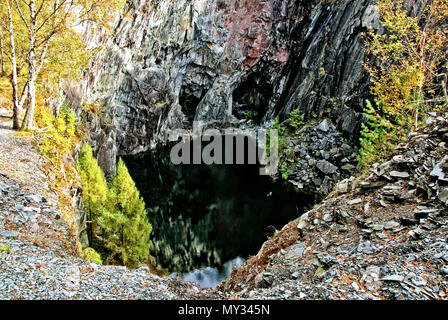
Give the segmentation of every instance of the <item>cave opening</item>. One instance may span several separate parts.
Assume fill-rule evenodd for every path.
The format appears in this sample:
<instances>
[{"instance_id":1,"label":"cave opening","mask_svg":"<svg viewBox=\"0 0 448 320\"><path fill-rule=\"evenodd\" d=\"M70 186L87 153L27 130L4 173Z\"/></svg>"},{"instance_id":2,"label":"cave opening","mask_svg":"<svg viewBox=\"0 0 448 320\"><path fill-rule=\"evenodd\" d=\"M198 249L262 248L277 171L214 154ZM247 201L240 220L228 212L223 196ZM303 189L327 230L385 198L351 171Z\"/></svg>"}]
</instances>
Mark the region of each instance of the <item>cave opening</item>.
<instances>
[{"instance_id":1,"label":"cave opening","mask_svg":"<svg viewBox=\"0 0 448 320\"><path fill-rule=\"evenodd\" d=\"M233 114L240 119L248 119L253 121L258 124L262 121L264 114L263 110L266 110L273 95L273 86L262 79L268 78L258 73L251 73L246 80L241 83L233 92Z\"/></svg>"},{"instance_id":2,"label":"cave opening","mask_svg":"<svg viewBox=\"0 0 448 320\"><path fill-rule=\"evenodd\" d=\"M266 240L285 225L307 211L315 202L315 195L299 193L291 186L282 181L274 181L269 176L260 176L260 166L247 164L239 165L174 165L170 159L170 151L174 144L168 144L143 154L123 157L131 175L147 205L149 219L153 226L151 254L155 257L158 265L172 272L185 273L207 267L221 267L227 262L238 257L245 259L256 254Z\"/></svg>"},{"instance_id":3,"label":"cave opening","mask_svg":"<svg viewBox=\"0 0 448 320\"><path fill-rule=\"evenodd\" d=\"M199 86L195 86L190 84L189 86L183 86L180 93L179 98L179 103L185 116L188 123L192 123L194 121L196 110L199 104L204 97L206 92L203 88Z\"/></svg>"}]
</instances>

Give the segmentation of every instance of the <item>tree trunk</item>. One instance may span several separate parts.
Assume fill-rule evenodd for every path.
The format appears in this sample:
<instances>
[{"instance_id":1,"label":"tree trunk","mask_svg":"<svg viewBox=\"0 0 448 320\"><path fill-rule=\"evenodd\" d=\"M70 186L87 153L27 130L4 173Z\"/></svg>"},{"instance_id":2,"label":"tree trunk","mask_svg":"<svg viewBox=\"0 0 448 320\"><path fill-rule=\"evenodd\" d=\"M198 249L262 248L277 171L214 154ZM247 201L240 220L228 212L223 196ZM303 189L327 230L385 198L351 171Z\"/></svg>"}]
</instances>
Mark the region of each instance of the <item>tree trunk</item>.
<instances>
[{"instance_id":1,"label":"tree trunk","mask_svg":"<svg viewBox=\"0 0 448 320\"><path fill-rule=\"evenodd\" d=\"M29 70L28 81L28 94L27 96L28 100L26 113L22 125L22 130L30 130L34 129L34 120L33 122L36 101L35 90L35 82L36 78L35 65L33 62L34 56L34 49L30 54Z\"/></svg>"},{"instance_id":2,"label":"tree trunk","mask_svg":"<svg viewBox=\"0 0 448 320\"><path fill-rule=\"evenodd\" d=\"M11 52L11 63L12 69L11 82L13 93L13 129L20 129L19 118L19 108L18 95L17 72L16 59L15 50L14 27L13 23L13 19L10 5L8 0L6 0L7 7L8 11L9 25L9 30L11 45L10 44Z\"/></svg>"},{"instance_id":3,"label":"tree trunk","mask_svg":"<svg viewBox=\"0 0 448 320\"><path fill-rule=\"evenodd\" d=\"M92 214L89 208L89 214L88 231L89 243L92 248L93 246L93 225Z\"/></svg>"},{"instance_id":4,"label":"tree trunk","mask_svg":"<svg viewBox=\"0 0 448 320\"><path fill-rule=\"evenodd\" d=\"M448 77L446 73L444 75L443 73L444 79L443 81L442 79L442 89L444 94L445 100L446 101L444 105L444 106L448 106L448 94L447 87Z\"/></svg>"},{"instance_id":5,"label":"tree trunk","mask_svg":"<svg viewBox=\"0 0 448 320\"><path fill-rule=\"evenodd\" d=\"M30 10L29 33L29 41L28 68L28 99L27 110L22 125L22 129L26 130L30 130L34 129L34 121L33 121L36 102L35 82L37 77L36 62L36 13L34 0L30 0L29 6Z\"/></svg>"},{"instance_id":6,"label":"tree trunk","mask_svg":"<svg viewBox=\"0 0 448 320\"><path fill-rule=\"evenodd\" d=\"M19 102L18 101L19 110L22 110L25 102L28 95L28 83L27 81L23 88ZM44 60L45 59L49 44L49 42L47 42L43 51L40 59L39 64L36 71L36 76L38 75L40 71L43 64Z\"/></svg>"},{"instance_id":7,"label":"tree trunk","mask_svg":"<svg viewBox=\"0 0 448 320\"><path fill-rule=\"evenodd\" d=\"M5 61L4 54L3 43L3 39L0 33L0 47L1 63L1 75L3 76L5 73Z\"/></svg>"},{"instance_id":8,"label":"tree trunk","mask_svg":"<svg viewBox=\"0 0 448 320\"><path fill-rule=\"evenodd\" d=\"M24 87L21 94L21 97L18 104L19 108L19 110L23 110L23 107L25 103L28 93L28 82L27 82Z\"/></svg>"}]
</instances>

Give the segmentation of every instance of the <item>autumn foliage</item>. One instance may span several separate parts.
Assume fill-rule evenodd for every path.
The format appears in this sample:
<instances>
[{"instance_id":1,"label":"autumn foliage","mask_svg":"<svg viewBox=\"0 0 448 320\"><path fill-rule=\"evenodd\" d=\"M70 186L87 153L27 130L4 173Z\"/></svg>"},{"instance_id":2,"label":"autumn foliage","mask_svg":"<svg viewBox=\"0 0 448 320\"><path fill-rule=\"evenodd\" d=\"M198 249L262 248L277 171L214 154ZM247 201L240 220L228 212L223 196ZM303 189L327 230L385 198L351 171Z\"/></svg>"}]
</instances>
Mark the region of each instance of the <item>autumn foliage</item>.
<instances>
[{"instance_id":1,"label":"autumn foliage","mask_svg":"<svg viewBox=\"0 0 448 320\"><path fill-rule=\"evenodd\" d=\"M419 0L407 6L408 1L396 0L378 0L381 22L385 32L373 33L366 35L367 51L371 57L365 65L371 76L372 82L372 92L375 98L375 103L367 102L365 113L368 123L363 126L361 142L362 147L359 158L361 168L365 168L389 155L397 144L403 141L409 132L418 128L423 122L428 111L445 107L448 102L446 91L447 75L442 72L446 67L446 49L448 45L448 35L445 27L448 20L448 1L444 0L425 1L423 5Z\"/></svg>"}]
</instances>

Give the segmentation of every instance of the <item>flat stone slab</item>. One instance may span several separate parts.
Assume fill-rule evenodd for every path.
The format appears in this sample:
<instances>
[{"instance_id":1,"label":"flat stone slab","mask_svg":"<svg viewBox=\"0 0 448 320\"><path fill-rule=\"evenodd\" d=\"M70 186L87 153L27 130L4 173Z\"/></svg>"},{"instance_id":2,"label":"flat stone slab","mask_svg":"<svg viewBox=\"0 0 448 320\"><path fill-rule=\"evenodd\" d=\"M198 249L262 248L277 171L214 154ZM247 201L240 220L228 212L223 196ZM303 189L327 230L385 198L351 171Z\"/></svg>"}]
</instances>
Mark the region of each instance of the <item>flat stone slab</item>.
<instances>
[{"instance_id":1,"label":"flat stone slab","mask_svg":"<svg viewBox=\"0 0 448 320\"><path fill-rule=\"evenodd\" d=\"M338 170L338 167L329 162L325 160L321 160L317 162L317 168L325 174L332 174Z\"/></svg>"},{"instance_id":2,"label":"flat stone slab","mask_svg":"<svg viewBox=\"0 0 448 320\"><path fill-rule=\"evenodd\" d=\"M348 205L354 205L362 203L362 199L360 198L356 198L358 199L354 199L347 202Z\"/></svg>"},{"instance_id":3,"label":"flat stone slab","mask_svg":"<svg viewBox=\"0 0 448 320\"><path fill-rule=\"evenodd\" d=\"M408 172L401 172L395 171L391 171L390 174L391 177L398 178L409 178L410 176Z\"/></svg>"}]
</instances>

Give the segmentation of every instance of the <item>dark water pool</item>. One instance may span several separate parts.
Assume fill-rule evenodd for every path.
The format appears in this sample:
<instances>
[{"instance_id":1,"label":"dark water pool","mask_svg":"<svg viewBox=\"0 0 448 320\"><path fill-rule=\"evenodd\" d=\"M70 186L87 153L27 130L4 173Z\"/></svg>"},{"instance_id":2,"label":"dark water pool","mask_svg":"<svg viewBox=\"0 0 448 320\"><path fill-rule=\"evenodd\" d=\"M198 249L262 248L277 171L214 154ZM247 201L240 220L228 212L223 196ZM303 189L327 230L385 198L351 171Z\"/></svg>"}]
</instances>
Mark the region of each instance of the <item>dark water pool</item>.
<instances>
[{"instance_id":1,"label":"dark water pool","mask_svg":"<svg viewBox=\"0 0 448 320\"><path fill-rule=\"evenodd\" d=\"M134 179L149 209L148 215L153 227L152 239L153 243L152 255L156 258L158 264L172 272L186 273L203 268L212 267L220 267L226 262L238 257L245 259L257 253L263 243L277 229L281 229L285 224L301 215L315 201L314 196L299 193L281 181L273 182L271 178L259 175L259 167L255 165L172 165L169 156L171 147L167 146L136 156L124 158L130 173Z\"/></svg>"}]
</instances>

